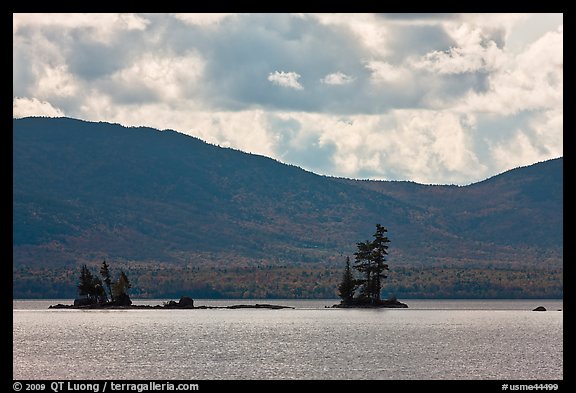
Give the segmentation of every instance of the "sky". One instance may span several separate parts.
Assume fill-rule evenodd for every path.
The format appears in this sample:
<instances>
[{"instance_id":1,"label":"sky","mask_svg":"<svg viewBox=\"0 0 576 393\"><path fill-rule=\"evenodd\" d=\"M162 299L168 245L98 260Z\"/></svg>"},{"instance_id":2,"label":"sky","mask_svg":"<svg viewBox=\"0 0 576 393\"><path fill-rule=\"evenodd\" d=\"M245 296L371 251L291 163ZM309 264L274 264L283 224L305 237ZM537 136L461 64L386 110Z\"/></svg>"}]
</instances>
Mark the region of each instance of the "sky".
<instances>
[{"instance_id":1,"label":"sky","mask_svg":"<svg viewBox=\"0 0 576 393\"><path fill-rule=\"evenodd\" d=\"M407 180L427 184L471 184L513 168L563 156L563 14L508 14L13 14L13 117L59 116L173 130L192 135L214 144L263 155L324 175L364 179Z\"/></svg>"}]
</instances>

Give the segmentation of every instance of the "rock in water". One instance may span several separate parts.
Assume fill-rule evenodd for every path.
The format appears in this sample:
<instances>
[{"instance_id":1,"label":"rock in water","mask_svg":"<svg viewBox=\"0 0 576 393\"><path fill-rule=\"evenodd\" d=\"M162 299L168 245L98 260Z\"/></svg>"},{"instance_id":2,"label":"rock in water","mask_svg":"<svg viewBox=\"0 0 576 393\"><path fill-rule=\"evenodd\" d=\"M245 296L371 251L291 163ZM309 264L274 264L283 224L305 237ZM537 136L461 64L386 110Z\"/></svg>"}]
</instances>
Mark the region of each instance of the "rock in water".
<instances>
[{"instance_id":1,"label":"rock in water","mask_svg":"<svg viewBox=\"0 0 576 393\"><path fill-rule=\"evenodd\" d=\"M532 310L533 311L546 311L546 308L542 306L538 306L538 307Z\"/></svg>"},{"instance_id":2,"label":"rock in water","mask_svg":"<svg viewBox=\"0 0 576 393\"><path fill-rule=\"evenodd\" d=\"M191 298L187 296L184 296L180 298L178 305L181 307L194 307L194 300Z\"/></svg>"}]
</instances>

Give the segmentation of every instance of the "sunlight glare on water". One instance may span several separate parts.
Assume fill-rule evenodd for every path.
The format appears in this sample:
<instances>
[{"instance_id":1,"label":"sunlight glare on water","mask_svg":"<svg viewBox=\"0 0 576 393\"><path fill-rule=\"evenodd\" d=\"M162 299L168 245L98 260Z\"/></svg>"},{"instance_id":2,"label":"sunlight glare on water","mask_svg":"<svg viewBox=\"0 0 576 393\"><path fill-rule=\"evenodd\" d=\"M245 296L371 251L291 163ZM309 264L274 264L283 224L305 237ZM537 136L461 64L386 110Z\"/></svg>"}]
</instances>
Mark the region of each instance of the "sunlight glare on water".
<instances>
[{"instance_id":1,"label":"sunlight glare on water","mask_svg":"<svg viewBox=\"0 0 576 393\"><path fill-rule=\"evenodd\" d=\"M563 379L563 322L562 301L483 301L407 301L409 309L352 310L323 308L335 301L258 301L293 306L297 309L273 310L262 309L152 310L48 310L49 301L15 301L13 313L13 379L23 379L135 379L547 379ZM247 304L247 301L196 301L197 305ZM532 312L530 305L544 304L552 312Z\"/></svg>"}]
</instances>

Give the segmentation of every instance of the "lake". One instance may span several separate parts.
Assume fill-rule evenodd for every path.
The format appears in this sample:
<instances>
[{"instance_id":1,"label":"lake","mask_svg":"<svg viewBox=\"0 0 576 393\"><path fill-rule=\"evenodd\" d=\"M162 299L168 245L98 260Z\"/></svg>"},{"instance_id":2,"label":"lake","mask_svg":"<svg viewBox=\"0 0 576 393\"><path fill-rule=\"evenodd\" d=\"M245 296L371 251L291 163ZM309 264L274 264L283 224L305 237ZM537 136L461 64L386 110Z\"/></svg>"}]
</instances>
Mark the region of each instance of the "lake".
<instances>
[{"instance_id":1,"label":"lake","mask_svg":"<svg viewBox=\"0 0 576 393\"><path fill-rule=\"evenodd\" d=\"M563 380L563 321L562 300L426 300L399 299L409 305L409 309L329 309L338 300L195 300L195 306L265 303L292 306L296 309L269 310L265 309L143 310L49 310L47 306L58 303L71 304L73 300L13 300L13 379L185 379L189 380L246 379L315 379L452 380L456 379ZM162 304L162 300L135 300L135 304ZM547 307L546 313L530 311L540 305Z\"/></svg>"}]
</instances>

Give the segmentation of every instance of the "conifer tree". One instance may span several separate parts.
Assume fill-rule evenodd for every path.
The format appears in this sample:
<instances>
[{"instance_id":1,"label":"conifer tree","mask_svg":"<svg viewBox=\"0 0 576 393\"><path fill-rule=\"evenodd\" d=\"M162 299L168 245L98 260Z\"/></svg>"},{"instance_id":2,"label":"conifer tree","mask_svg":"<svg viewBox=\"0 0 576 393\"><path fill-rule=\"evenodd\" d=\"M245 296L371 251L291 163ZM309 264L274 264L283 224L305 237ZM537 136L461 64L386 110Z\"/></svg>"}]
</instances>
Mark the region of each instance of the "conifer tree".
<instances>
[{"instance_id":1,"label":"conifer tree","mask_svg":"<svg viewBox=\"0 0 576 393\"><path fill-rule=\"evenodd\" d=\"M104 260L100 269L100 273L103 278L103 281L106 286L107 289L110 296L110 300L114 300L112 295L111 282L111 278L109 269L109 265L107 264L105 260Z\"/></svg>"},{"instance_id":2,"label":"conifer tree","mask_svg":"<svg viewBox=\"0 0 576 393\"><path fill-rule=\"evenodd\" d=\"M372 294L374 303L380 302L380 295L382 283L382 279L387 278L386 271L388 271L389 267L386 261L387 252L390 241L386 235L387 229L380 224L376 224L376 231L373 236L371 258L373 266L373 285Z\"/></svg>"},{"instance_id":3,"label":"conifer tree","mask_svg":"<svg viewBox=\"0 0 576 393\"><path fill-rule=\"evenodd\" d=\"M361 242L357 243L358 252L354 253L356 260L354 267L356 270L363 274L363 278L356 280L360 288L360 294L359 301L374 304L380 303L381 299L380 295L382 283L382 279L387 278L386 272L389 268L386 260L388 245L390 241L386 235L387 229L380 224L376 224L376 231L373 236L375 240Z\"/></svg>"},{"instance_id":4,"label":"conifer tree","mask_svg":"<svg viewBox=\"0 0 576 393\"><path fill-rule=\"evenodd\" d=\"M355 263L354 268L364 276L356 280L360 290L359 298L360 302L368 302L370 299L370 289L372 286L372 272L371 249L371 245L370 241L358 242L357 245L358 251L354 253L355 257Z\"/></svg>"},{"instance_id":5,"label":"conifer tree","mask_svg":"<svg viewBox=\"0 0 576 393\"><path fill-rule=\"evenodd\" d=\"M342 300L342 304L350 304L353 300L356 285L350 266L350 259L348 256L346 259L346 265L342 280L338 287L338 291L339 291L338 295Z\"/></svg>"},{"instance_id":6,"label":"conifer tree","mask_svg":"<svg viewBox=\"0 0 576 393\"><path fill-rule=\"evenodd\" d=\"M118 300L122 297L128 296L128 291L131 287L130 281L124 272L125 271L121 271L120 275L116 283L115 283L112 291L114 300Z\"/></svg>"},{"instance_id":7,"label":"conifer tree","mask_svg":"<svg viewBox=\"0 0 576 393\"><path fill-rule=\"evenodd\" d=\"M96 292L95 287L94 277L86 265L85 263L81 268L80 277L78 287L80 297L81 296L86 296L89 298L93 298Z\"/></svg>"}]
</instances>

